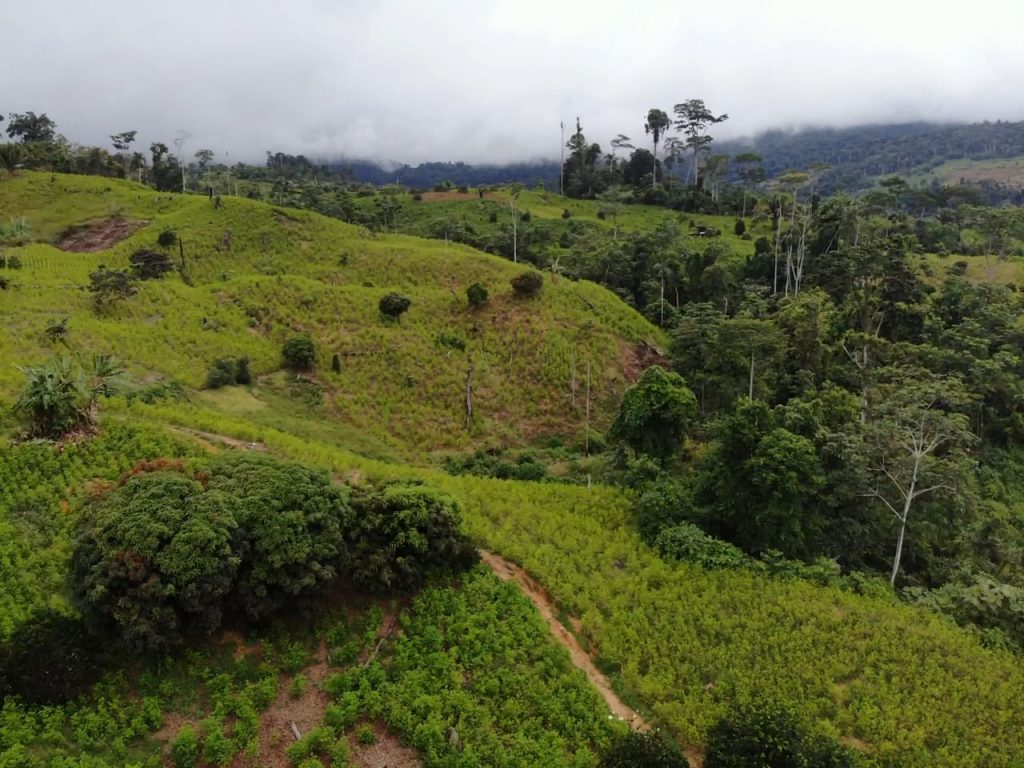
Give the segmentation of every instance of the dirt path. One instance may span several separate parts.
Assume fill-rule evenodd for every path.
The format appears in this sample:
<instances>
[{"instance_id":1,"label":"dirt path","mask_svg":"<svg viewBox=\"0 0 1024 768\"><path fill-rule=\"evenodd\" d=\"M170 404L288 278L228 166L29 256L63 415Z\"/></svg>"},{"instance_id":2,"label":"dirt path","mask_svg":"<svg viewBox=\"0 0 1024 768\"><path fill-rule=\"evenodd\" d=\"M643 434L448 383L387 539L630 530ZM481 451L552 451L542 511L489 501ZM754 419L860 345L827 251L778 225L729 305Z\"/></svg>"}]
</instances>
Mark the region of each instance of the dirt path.
<instances>
[{"instance_id":1,"label":"dirt path","mask_svg":"<svg viewBox=\"0 0 1024 768\"><path fill-rule=\"evenodd\" d=\"M613 715L626 722L635 730L649 730L650 726L639 714L620 700L613 690L607 677L597 669L588 653L584 650L576 638L556 617L554 606L546 591L520 567L491 552L479 550L481 560L490 567L501 580L515 582L536 607L548 624L554 638L568 650L573 664L584 672L588 680L599 692Z\"/></svg>"},{"instance_id":2,"label":"dirt path","mask_svg":"<svg viewBox=\"0 0 1024 768\"><path fill-rule=\"evenodd\" d=\"M250 442L226 435L214 433L173 425L167 425L170 430L196 438L207 444L214 444L219 443L232 448L262 452L266 452L267 449L265 444L261 442Z\"/></svg>"}]
</instances>

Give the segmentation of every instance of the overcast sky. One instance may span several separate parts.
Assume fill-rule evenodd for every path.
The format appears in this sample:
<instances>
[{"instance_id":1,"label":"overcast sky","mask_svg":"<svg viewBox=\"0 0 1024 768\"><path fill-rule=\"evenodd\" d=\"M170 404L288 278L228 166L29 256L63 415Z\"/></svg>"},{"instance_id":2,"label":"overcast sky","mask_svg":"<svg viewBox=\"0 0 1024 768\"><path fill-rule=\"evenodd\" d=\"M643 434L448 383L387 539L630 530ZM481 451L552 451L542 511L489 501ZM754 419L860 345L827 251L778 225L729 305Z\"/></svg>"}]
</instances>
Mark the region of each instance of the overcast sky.
<instances>
[{"instance_id":1,"label":"overcast sky","mask_svg":"<svg viewBox=\"0 0 1024 768\"><path fill-rule=\"evenodd\" d=\"M666 109L687 98L703 98L712 110L731 114L716 136L746 135L765 128L916 120L1024 119L1024 0L856 0L736 0L732 2L559 0L178 0L39 0L5 4L0 52L0 112L46 111L72 141L107 144L107 134L138 128L140 143L171 142L179 130L190 133L186 153L210 146L220 158L260 160L265 149L416 163L424 160L509 161L558 156L560 119L569 127L579 114L588 140L604 144L619 131L643 142L643 117L651 106Z\"/></svg>"}]
</instances>

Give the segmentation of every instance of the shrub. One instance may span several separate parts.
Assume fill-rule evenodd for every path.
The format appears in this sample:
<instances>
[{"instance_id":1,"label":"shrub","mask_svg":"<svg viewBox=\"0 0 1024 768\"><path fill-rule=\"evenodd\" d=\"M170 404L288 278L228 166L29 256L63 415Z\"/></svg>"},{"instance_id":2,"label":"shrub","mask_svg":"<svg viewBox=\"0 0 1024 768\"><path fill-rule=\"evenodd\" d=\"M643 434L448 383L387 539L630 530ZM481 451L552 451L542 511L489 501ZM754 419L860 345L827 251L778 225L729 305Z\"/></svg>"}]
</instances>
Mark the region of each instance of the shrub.
<instances>
[{"instance_id":1,"label":"shrub","mask_svg":"<svg viewBox=\"0 0 1024 768\"><path fill-rule=\"evenodd\" d=\"M373 727L368 724L363 724L357 729L356 738L359 744L366 745L371 745L375 743L377 739Z\"/></svg>"},{"instance_id":2,"label":"shrub","mask_svg":"<svg viewBox=\"0 0 1024 768\"><path fill-rule=\"evenodd\" d=\"M208 766L215 766L220 767L227 766L231 761L235 752L235 747L231 740L225 735L223 727L219 722L213 721L207 723L204 729L204 736L202 750L203 763Z\"/></svg>"},{"instance_id":3,"label":"shrub","mask_svg":"<svg viewBox=\"0 0 1024 768\"><path fill-rule=\"evenodd\" d=\"M170 248L177 244L178 239L176 233L169 228L166 228L160 232L157 239L157 243L159 247L166 249Z\"/></svg>"},{"instance_id":4,"label":"shrub","mask_svg":"<svg viewBox=\"0 0 1024 768\"><path fill-rule=\"evenodd\" d=\"M488 216L488 221L493 224L493 223L497 223L498 219L498 215L497 211L491 211Z\"/></svg>"},{"instance_id":5,"label":"shrub","mask_svg":"<svg viewBox=\"0 0 1024 768\"><path fill-rule=\"evenodd\" d=\"M734 568L741 567L749 562L747 556L737 547L729 543L709 536L697 526L689 523L682 523L662 529L654 541L654 547L663 558L696 564L706 569Z\"/></svg>"},{"instance_id":6,"label":"shrub","mask_svg":"<svg viewBox=\"0 0 1024 768\"><path fill-rule=\"evenodd\" d=\"M100 264L97 271L90 273L89 291L91 292L94 310L100 312L109 308L118 301L124 300L136 294L138 290L135 279L129 272L122 270L111 270Z\"/></svg>"},{"instance_id":7,"label":"shrub","mask_svg":"<svg viewBox=\"0 0 1024 768\"><path fill-rule=\"evenodd\" d=\"M630 731L616 739L601 759L599 764L600 768L689 768L689 762L676 745L657 733Z\"/></svg>"},{"instance_id":8,"label":"shrub","mask_svg":"<svg viewBox=\"0 0 1024 768\"><path fill-rule=\"evenodd\" d=\"M532 214L528 211L524 211L520 216L520 220L525 223L529 223L532 219Z\"/></svg>"},{"instance_id":9,"label":"shrub","mask_svg":"<svg viewBox=\"0 0 1024 768\"><path fill-rule=\"evenodd\" d=\"M460 571L472 566L477 560L475 550L466 536L460 531L461 513L457 502L445 493L423 486L396 483L358 492L352 499L356 513L354 523L346 538L351 559L350 575L357 584L376 591L407 591L421 586L431 572L441 570Z\"/></svg>"},{"instance_id":10,"label":"shrub","mask_svg":"<svg viewBox=\"0 0 1024 768\"><path fill-rule=\"evenodd\" d=\"M393 292L382 297L379 303L379 310L381 314L392 319L400 320L400 316L408 310L411 304L411 300L406 296Z\"/></svg>"},{"instance_id":11,"label":"shrub","mask_svg":"<svg viewBox=\"0 0 1024 768\"><path fill-rule=\"evenodd\" d=\"M234 358L220 358L215 360L208 372L206 378L206 388L211 389L216 389L234 384L236 380L238 364Z\"/></svg>"},{"instance_id":12,"label":"shrub","mask_svg":"<svg viewBox=\"0 0 1024 768\"><path fill-rule=\"evenodd\" d=\"M252 384L252 375L249 366L250 361L246 355L238 359L235 374L235 383L240 385L247 386Z\"/></svg>"},{"instance_id":13,"label":"shrub","mask_svg":"<svg viewBox=\"0 0 1024 768\"><path fill-rule=\"evenodd\" d=\"M284 361L287 367L293 370L309 370L313 366L315 359L315 344L308 335L291 336L285 343L282 352Z\"/></svg>"},{"instance_id":14,"label":"shrub","mask_svg":"<svg viewBox=\"0 0 1024 768\"><path fill-rule=\"evenodd\" d=\"M489 295L487 288L478 282L468 287L466 292L468 304L471 308L476 309L482 306L488 301Z\"/></svg>"},{"instance_id":15,"label":"shrub","mask_svg":"<svg viewBox=\"0 0 1024 768\"><path fill-rule=\"evenodd\" d=\"M129 260L132 273L136 278L141 280L158 279L174 269L168 256L163 252L141 249L132 254Z\"/></svg>"},{"instance_id":16,"label":"shrub","mask_svg":"<svg viewBox=\"0 0 1024 768\"><path fill-rule=\"evenodd\" d=\"M341 362L340 355L336 353L332 354L331 368L334 373L341 373Z\"/></svg>"},{"instance_id":17,"label":"shrub","mask_svg":"<svg viewBox=\"0 0 1024 768\"><path fill-rule=\"evenodd\" d=\"M461 338L455 335L442 331L436 338L436 345L457 351L465 351L466 347L466 342Z\"/></svg>"},{"instance_id":18,"label":"shrub","mask_svg":"<svg viewBox=\"0 0 1024 768\"><path fill-rule=\"evenodd\" d=\"M827 738L811 733L807 726L776 703L762 698L735 707L711 728L708 735L704 764L705 768L852 768L857 765L855 754Z\"/></svg>"},{"instance_id":19,"label":"shrub","mask_svg":"<svg viewBox=\"0 0 1024 768\"><path fill-rule=\"evenodd\" d=\"M562 211L561 218L563 219L567 219L571 218L572 214L567 208Z\"/></svg>"},{"instance_id":20,"label":"shrub","mask_svg":"<svg viewBox=\"0 0 1024 768\"><path fill-rule=\"evenodd\" d=\"M514 293L517 298L531 298L537 296L543 287L543 275L535 269L522 273L511 279L511 283Z\"/></svg>"},{"instance_id":21,"label":"shrub","mask_svg":"<svg viewBox=\"0 0 1024 768\"><path fill-rule=\"evenodd\" d=\"M734 227L734 234L738 236L743 236L746 232L746 226L745 221L741 218L737 218Z\"/></svg>"},{"instance_id":22,"label":"shrub","mask_svg":"<svg viewBox=\"0 0 1024 768\"><path fill-rule=\"evenodd\" d=\"M198 738L194 730L187 725L182 727L170 745L171 760L176 768L192 768L196 766L199 755L199 743Z\"/></svg>"},{"instance_id":23,"label":"shrub","mask_svg":"<svg viewBox=\"0 0 1024 768\"><path fill-rule=\"evenodd\" d=\"M0 700L9 695L19 697L27 704L61 704L77 696L98 679L101 670L98 660L99 645L80 618L69 616L51 609L43 609L19 624L0 646Z\"/></svg>"},{"instance_id":24,"label":"shrub","mask_svg":"<svg viewBox=\"0 0 1024 768\"><path fill-rule=\"evenodd\" d=\"M74 599L85 611L117 629L122 640L132 649L157 650L180 639L182 633L194 629L212 630L220 623L221 601L230 588L239 562L231 544L236 525L230 509L233 500L223 494L205 493L202 484L177 472L160 471L134 476L108 496L90 503L78 518L78 534L72 561Z\"/></svg>"}]
</instances>

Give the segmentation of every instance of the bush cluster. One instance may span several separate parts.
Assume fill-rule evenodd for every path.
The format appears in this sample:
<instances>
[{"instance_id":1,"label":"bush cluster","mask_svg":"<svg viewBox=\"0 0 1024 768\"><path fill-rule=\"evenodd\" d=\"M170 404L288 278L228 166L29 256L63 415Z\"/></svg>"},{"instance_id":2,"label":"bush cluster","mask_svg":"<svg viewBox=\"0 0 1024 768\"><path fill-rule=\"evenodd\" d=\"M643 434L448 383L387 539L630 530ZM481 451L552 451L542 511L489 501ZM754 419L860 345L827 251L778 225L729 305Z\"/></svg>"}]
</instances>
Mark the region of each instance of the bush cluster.
<instances>
[{"instance_id":1,"label":"bush cluster","mask_svg":"<svg viewBox=\"0 0 1024 768\"><path fill-rule=\"evenodd\" d=\"M341 574L373 592L417 588L433 571L463 568L475 562L475 552L459 530L460 510L452 498L425 486L392 485L355 491L333 485L326 472L253 454L228 454L201 466L159 461L141 467L111 492L88 503L80 516L72 561L72 591L76 603L95 628L111 633L132 650L158 651L191 635L216 629L227 612L250 621L265 619L286 605L313 594Z\"/></svg>"}]
</instances>

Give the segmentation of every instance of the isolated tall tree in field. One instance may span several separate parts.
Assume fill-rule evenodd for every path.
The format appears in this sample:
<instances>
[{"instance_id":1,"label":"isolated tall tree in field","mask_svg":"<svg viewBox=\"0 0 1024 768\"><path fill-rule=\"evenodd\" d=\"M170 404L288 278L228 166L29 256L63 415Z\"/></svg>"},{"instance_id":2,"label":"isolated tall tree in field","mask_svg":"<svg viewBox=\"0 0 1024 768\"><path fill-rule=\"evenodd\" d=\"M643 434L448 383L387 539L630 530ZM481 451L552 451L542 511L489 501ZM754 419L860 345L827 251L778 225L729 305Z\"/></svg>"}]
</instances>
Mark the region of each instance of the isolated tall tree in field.
<instances>
[{"instance_id":1,"label":"isolated tall tree in field","mask_svg":"<svg viewBox=\"0 0 1024 768\"><path fill-rule=\"evenodd\" d=\"M648 111L645 123L645 132L652 137L653 156L652 173L652 189L657 187L657 152L658 146L664 135L672 123L666 112L657 108L653 108Z\"/></svg>"},{"instance_id":2,"label":"isolated tall tree in field","mask_svg":"<svg viewBox=\"0 0 1024 768\"><path fill-rule=\"evenodd\" d=\"M699 184L699 154L707 150L713 139L707 133L708 126L726 121L729 114L714 115L701 99L691 99L674 106L674 112L676 116L675 125L676 129L686 135L686 144L692 151L692 160L694 187Z\"/></svg>"},{"instance_id":3,"label":"isolated tall tree in field","mask_svg":"<svg viewBox=\"0 0 1024 768\"><path fill-rule=\"evenodd\" d=\"M967 395L959 379L933 376L926 371L896 371L893 379L899 382L880 405L876 420L868 427L868 443L875 483L863 495L877 499L898 520L899 530L889 582L894 585L900 568L910 516L919 505L918 500L940 491L955 495L958 490L957 476L970 466L966 450L977 440L970 431L968 418L955 410L966 405Z\"/></svg>"}]
</instances>

